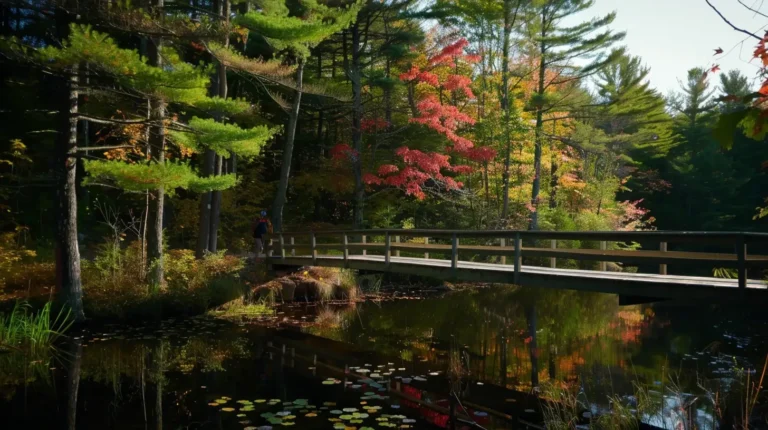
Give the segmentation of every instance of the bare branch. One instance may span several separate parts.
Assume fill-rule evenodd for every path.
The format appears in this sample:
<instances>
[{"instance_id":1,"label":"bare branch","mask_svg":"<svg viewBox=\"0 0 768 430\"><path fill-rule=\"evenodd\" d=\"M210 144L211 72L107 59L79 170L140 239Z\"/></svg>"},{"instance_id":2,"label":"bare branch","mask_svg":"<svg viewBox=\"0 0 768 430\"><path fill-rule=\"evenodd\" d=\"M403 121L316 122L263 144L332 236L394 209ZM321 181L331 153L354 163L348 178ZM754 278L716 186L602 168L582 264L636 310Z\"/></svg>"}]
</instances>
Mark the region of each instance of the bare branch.
<instances>
[{"instance_id":1,"label":"bare branch","mask_svg":"<svg viewBox=\"0 0 768 430\"><path fill-rule=\"evenodd\" d=\"M719 15L722 20L735 30L741 32L750 36L758 40L762 40L762 38L748 31L741 28L737 27L728 20L709 0L704 1Z\"/></svg>"}]
</instances>

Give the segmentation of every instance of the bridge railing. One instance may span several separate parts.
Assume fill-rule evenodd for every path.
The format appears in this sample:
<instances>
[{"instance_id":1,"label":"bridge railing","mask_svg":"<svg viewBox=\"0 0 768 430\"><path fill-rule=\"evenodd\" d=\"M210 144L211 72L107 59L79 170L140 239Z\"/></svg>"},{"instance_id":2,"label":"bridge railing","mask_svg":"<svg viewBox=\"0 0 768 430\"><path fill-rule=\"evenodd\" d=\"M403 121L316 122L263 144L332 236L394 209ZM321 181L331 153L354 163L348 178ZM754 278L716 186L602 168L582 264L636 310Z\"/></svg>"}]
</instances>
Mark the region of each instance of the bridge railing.
<instances>
[{"instance_id":1,"label":"bridge railing","mask_svg":"<svg viewBox=\"0 0 768 430\"><path fill-rule=\"evenodd\" d=\"M646 264L658 264L660 274L666 275L668 264L686 264L707 265L713 268L736 268L739 288L747 288L747 270L751 268L768 268L768 255L748 255L748 244L768 245L768 233L716 232L671 232L659 231L591 232L489 230L375 229L370 230L344 230L276 233L267 236L267 252L269 257L282 259L296 256L298 251L306 251L315 265L318 258L336 252L347 264L351 255L365 255L369 252L383 254L385 265L390 266L392 257L400 257L401 252L422 256L427 259L436 254L449 256L452 271L457 271L460 253L498 257L501 264L506 264L509 256L514 267L514 280L519 278L523 257L548 259L550 267L557 268L557 259L597 261L600 271L607 271L607 262L615 262L633 265ZM693 245L698 248L707 247L730 248L730 252L675 251L667 249L670 243ZM608 243L654 244L655 249L609 249ZM557 245L569 241L586 242L598 248L562 248ZM466 240L479 243L465 244Z\"/></svg>"}]
</instances>

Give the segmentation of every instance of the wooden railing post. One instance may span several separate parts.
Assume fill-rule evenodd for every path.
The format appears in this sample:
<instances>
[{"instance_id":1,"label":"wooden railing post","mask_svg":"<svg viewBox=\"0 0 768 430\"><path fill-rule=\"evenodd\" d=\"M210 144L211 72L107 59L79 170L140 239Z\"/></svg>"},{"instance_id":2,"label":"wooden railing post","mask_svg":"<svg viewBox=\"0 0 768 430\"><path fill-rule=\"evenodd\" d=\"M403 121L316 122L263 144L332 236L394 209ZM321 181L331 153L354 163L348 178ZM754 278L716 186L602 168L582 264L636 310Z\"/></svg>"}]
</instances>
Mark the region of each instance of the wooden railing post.
<instances>
[{"instance_id":1,"label":"wooden railing post","mask_svg":"<svg viewBox=\"0 0 768 430\"><path fill-rule=\"evenodd\" d=\"M667 264L660 264L659 267L659 273L662 275L667 275ZM660 245L660 251L663 252L667 252L667 242L661 242Z\"/></svg>"},{"instance_id":2,"label":"wooden railing post","mask_svg":"<svg viewBox=\"0 0 768 430\"><path fill-rule=\"evenodd\" d=\"M385 235L385 251L384 249L385 264L388 268L390 265L391 242L391 238L389 232L386 232Z\"/></svg>"},{"instance_id":3,"label":"wooden railing post","mask_svg":"<svg viewBox=\"0 0 768 430\"><path fill-rule=\"evenodd\" d=\"M458 252L459 240L457 234L453 232L452 237L451 263L451 268L452 274L454 277L457 273L458 265Z\"/></svg>"},{"instance_id":4,"label":"wooden railing post","mask_svg":"<svg viewBox=\"0 0 768 430\"><path fill-rule=\"evenodd\" d=\"M550 248L554 250L555 249L557 248L557 241L556 239L552 239L550 244ZM550 260L550 267L552 268L556 268L556 259L555 257L551 257Z\"/></svg>"},{"instance_id":5,"label":"wooden railing post","mask_svg":"<svg viewBox=\"0 0 768 430\"><path fill-rule=\"evenodd\" d=\"M429 252L425 252L424 254L424 258L427 259L431 258L428 256L430 255ZM425 237L425 245L429 245L429 237Z\"/></svg>"},{"instance_id":6,"label":"wooden railing post","mask_svg":"<svg viewBox=\"0 0 768 430\"><path fill-rule=\"evenodd\" d=\"M599 270L602 271L606 271L607 269L607 263L604 261L600 261L599 264ZM600 244L600 250L606 251L607 247L607 242L605 241L601 241Z\"/></svg>"},{"instance_id":7,"label":"wooden railing post","mask_svg":"<svg viewBox=\"0 0 768 430\"><path fill-rule=\"evenodd\" d=\"M344 265L345 267L349 267L349 259L348 236L345 232L343 235L343 253Z\"/></svg>"},{"instance_id":8,"label":"wooden railing post","mask_svg":"<svg viewBox=\"0 0 768 430\"><path fill-rule=\"evenodd\" d=\"M284 248L285 242L284 237L282 233L281 232L279 236L279 240L281 251L281 259L285 259L286 255L285 250L285 246Z\"/></svg>"},{"instance_id":9,"label":"wooden railing post","mask_svg":"<svg viewBox=\"0 0 768 430\"><path fill-rule=\"evenodd\" d=\"M310 236L312 264L316 266L317 260L316 237L315 233L311 231Z\"/></svg>"},{"instance_id":10,"label":"wooden railing post","mask_svg":"<svg viewBox=\"0 0 768 430\"><path fill-rule=\"evenodd\" d=\"M366 244L366 235L362 235L361 242L362 244ZM363 247L362 254L363 256L367 255L367 250L364 248Z\"/></svg>"},{"instance_id":11,"label":"wooden railing post","mask_svg":"<svg viewBox=\"0 0 768 430\"><path fill-rule=\"evenodd\" d=\"M290 237L291 252L291 256L295 256L296 255L295 242L295 237L293 236Z\"/></svg>"},{"instance_id":12,"label":"wooden railing post","mask_svg":"<svg viewBox=\"0 0 768 430\"><path fill-rule=\"evenodd\" d=\"M746 267L747 247L744 235L740 235L739 239L737 242L737 250L736 248L737 257L738 283L739 288L747 288L747 272Z\"/></svg>"},{"instance_id":13,"label":"wooden railing post","mask_svg":"<svg viewBox=\"0 0 768 430\"><path fill-rule=\"evenodd\" d=\"M518 285L521 271L522 249L522 244L521 237L520 233L516 233L514 240L514 271L513 282Z\"/></svg>"},{"instance_id":14,"label":"wooden railing post","mask_svg":"<svg viewBox=\"0 0 768 430\"><path fill-rule=\"evenodd\" d=\"M398 235L399 236L395 236L395 243L399 244L400 242L400 236ZM398 249L399 250L395 250L395 256L398 257L400 256L400 250Z\"/></svg>"},{"instance_id":15,"label":"wooden railing post","mask_svg":"<svg viewBox=\"0 0 768 430\"><path fill-rule=\"evenodd\" d=\"M505 238L501 238L500 241L500 245L502 248L506 247L506 240ZM506 264L506 255L502 255L501 258L501 264L504 265Z\"/></svg>"},{"instance_id":16,"label":"wooden railing post","mask_svg":"<svg viewBox=\"0 0 768 430\"><path fill-rule=\"evenodd\" d=\"M274 241L272 237L270 235L268 242L266 250L265 249L267 257L271 257L273 254L273 247ZM258 258L258 253L257 256Z\"/></svg>"}]
</instances>

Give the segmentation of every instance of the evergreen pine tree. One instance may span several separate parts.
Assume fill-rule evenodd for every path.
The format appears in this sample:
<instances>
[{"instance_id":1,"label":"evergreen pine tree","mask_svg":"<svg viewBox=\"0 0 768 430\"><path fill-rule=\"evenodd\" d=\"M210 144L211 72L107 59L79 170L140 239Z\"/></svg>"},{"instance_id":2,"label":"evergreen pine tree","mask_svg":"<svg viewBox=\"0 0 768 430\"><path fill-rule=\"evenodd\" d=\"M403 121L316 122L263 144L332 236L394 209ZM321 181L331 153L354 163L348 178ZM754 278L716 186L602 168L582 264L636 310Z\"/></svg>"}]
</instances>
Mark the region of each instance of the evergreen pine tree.
<instances>
[{"instance_id":1,"label":"evergreen pine tree","mask_svg":"<svg viewBox=\"0 0 768 430\"><path fill-rule=\"evenodd\" d=\"M621 56L622 51L614 51L609 55L605 55L603 51L624 37L624 33L616 33L606 28L615 18L615 13L610 14L568 27L563 21L588 10L593 4L594 0L554 0L532 2L528 10L527 36L535 47L535 53L538 57L537 84L532 102L536 113L535 133L534 174L531 199L532 210L530 224L530 230L538 230L538 208L541 185L541 168L542 148L545 139L544 126L544 114L555 109L563 109L563 98L559 97L555 99L548 98L547 91L550 86L571 82L578 82L588 76L594 75ZM547 79L548 71L557 70L562 72L558 78ZM572 62L587 60L586 64L581 67L572 69Z\"/></svg>"}]
</instances>

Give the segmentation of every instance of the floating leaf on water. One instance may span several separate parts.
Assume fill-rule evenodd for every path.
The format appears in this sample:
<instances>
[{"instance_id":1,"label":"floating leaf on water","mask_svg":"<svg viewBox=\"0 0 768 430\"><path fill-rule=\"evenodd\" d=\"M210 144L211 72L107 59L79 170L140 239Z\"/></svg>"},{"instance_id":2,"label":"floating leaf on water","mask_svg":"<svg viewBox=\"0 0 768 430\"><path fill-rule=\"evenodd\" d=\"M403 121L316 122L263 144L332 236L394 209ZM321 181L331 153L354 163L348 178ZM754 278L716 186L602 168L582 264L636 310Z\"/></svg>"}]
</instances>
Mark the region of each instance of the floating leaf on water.
<instances>
[{"instance_id":1,"label":"floating leaf on water","mask_svg":"<svg viewBox=\"0 0 768 430\"><path fill-rule=\"evenodd\" d=\"M333 422L339 422L342 421L338 418L328 418L328 421Z\"/></svg>"},{"instance_id":2,"label":"floating leaf on water","mask_svg":"<svg viewBox=\"0 0 768 430\"><path fill-rule=\"evenodd\" d=\"M343 411L346 412L355 412L359 410L356 408L343 408Z\"/></svg>"},{"instance_id":3,"label":"floating leaf on water","mask_svg":"<svg viewBox=\"0 0 768 430\"><path fill-rule=\"evenodd\" d=\"M281 411L276 413L277 416L281 416L284 417L290 415L290 412L288 411Z\"/></svg>"},{"instance_id":4,"label":"floating leaf on water","mask_svg":"<svg viewBox=\"0 0 768 430\"><path fill-rule=\"evenodd\" d=\"M361 385L357 384L353 384L349 386L351 387L349 388L357 389L361 388Z\"/></svg>"},{"instance_id":5,"label":"floating leaf on water","mask_svg":"<svg viewBox=\"0 0 768 430\"><path fill-rule=\"evenodd\" d=\"M333 428L342 430L346 428L346 425L342 423L335 423Z\"/></svg>"},{"instance_id":6,"label":"floating leaf on water","mask_svg":"<svg viewBox=\"0 0 768 430\"><path fill-rule=\"evenodd\" d=\"M235 409L230 407L225 407L220 409L222 410L220 411L227 412L231 412L235 411Z\"/></svg>"},{"instance_id":7,"label":"floating leaf on water","mask_svg":"<svg viewBox=\"0 0 768 430\"><path fill-rule=\"evenodd\" d=\"M362 405L366 405L367 403L367 401L361 401L360 404Z\"/></svg>"},{"instance_id":8,"label":"floating leaf on water","mask_svg":"<svg viewBox=\"0 0 768 430\"><path fill-rule=\"evenodd\" d=\"M430 373L429 374L429 375L434 376L438 376L439 374L439 372L432 372Z\"/></svg>"},{"instance_id":9,"label":"floating leaf on water","mask_svg":"<svg viewBox=\"0 0 768 430\"><path fill-rule=\"evenodd\" d=\"M251 421L249 420L245 420L238 422L243 425L247 425L251 424Z\"/></svg>"},{"instance_id":10,"label":"floating leaf on water","mask_svg":"<svg viewBox=\"0 0 768 430\"><path fill-rule=\"evenodd\" d=\"M331 410L330 413L336 415L340 415L344 412L341 410Z\"/></svg>"},{"instance_id":11,"label":"floating leaf on water","mask_svg":"<svg viewBox=\"0 0 768 430\"><path fill-rule=\"evenodd\" d=\"M315 413L308 413L304 416L307 417L317 417L317 414Z\"/></svg>"},{"instance_id":12,"label":"floating leaf on water","mask_svg":"<svg viewBox=\"0 0 768 430\"><path fill-rule=\"evenodd\" d=\"M265 399L258 399L253 402L260 404L262 403L266 403L268 401Z\"/></svg>"},{"instance_id":13,"label":"floating leaf on water","mask_svg":"<svg viewBox=\"0 0 768 430\"><path fill-rule=\"evenodd\" d=\"M282 424L282 419L277 417L271 417L273 418L268 418L267 421L271 424Z\"/></svg>"},{"instance_id":14,"label":"floating leaf on water","mask_svg":"<svg viewBox=\"0 0 768 430\"><path fill-rule=\"evenodd\" d=\"M356 419L364 419L369 417L369 414L363 413L359 413L357 412L353 414L353 417Z\"/></svg>"},{"instance_id":15,"label":"floating leaf on water","mask_svg":"<svg viewBox=\"0 0 768 430\"><path fill-rule=\"evenodd\" d=\"M241 418L246 417L246 414L240 413L241 414L237 414L237 417Z\"/></svg>"},{"instance_id":16,"label":"floating leaf on water","mask_svg":"<svg viewBox=\"0 0 768 430\"><path fill-rule=\"evenodd\" d=\"M396 370L400 371L404 371L407 369L405 368L399 368Z\"/></svg>"},{"instance_id":17,"label":"floating leaf on water","mask_svg":"<svg viewBox=\"0 0 768 430\"><path fill-rule=\"evenodd\" d=\"M350 423L353 424L359 424L363 423L363 420L357 419L354 419L350 420Z\"/></svg>"},{"instance_id":18,"label":"floating leaf on water","mask_svg":"<svg viewBox=\"0 0 768 430\"><path fill-rule=\"evenodd\" d=\"M239 400L236 402L244 405L248 405L253 403L252 402L248 400Z\"/></svg>"},{"instance_id":19,"label":"floating leaf on water","mask_svg":"<svg viewBox=\"0 0 768 430\"><path fill-rule=\"evenodd\" d=\"M390 406L394 409L399 409L400 407L400 405L394 404Z\"/></svg>"},{"instance_id":20,"label":"floating leaf on water","mask_svg":"<svg viewBox=\"0 0 768 430\"><path fill-rule=\"evenodd\" d=\"M220 404L216 402L211 402L207 404L210 406L219 406Z\"/></svg>"},{"instance_id":21,"label":"floating leaf on water","mask_svg":"<svg viewBox=\"0 0 768 430\"><path fill-rule=\"evenodd\" d=\"M372 378L380 378L381 376L381 374L377 373L371 373L370 376Z\"/></svg>"},{"instance_id":22,"label":"floating leaf on water","mask_svg":"<svg viewBox=\"0 0 768 430\"><path fill-rule=\"evenodd\" d=\"M336 406L336 403L334 402L324 402L323 405L326 406Z\"/></svg>"},{"instance_id":23,"label":"floating leaf on water","mask_svg":"<svg viewBox=\"0 0 768 430\"><path fill-rule=\"evenodd\" d=\"M342 420L343 420L347 421L353 419L353 416L348 414L344 414L346 415L342 415L338 417Z\"/></svg>"},{"instance_id":24,"label":"floating leaf on water","mask_svg":"<svg viewBox=\"0 0 768 430\"><path fill-rule=\"evenodd\" d=\"M295 425L295 422L285 422L285 421L281 423L281 425L286 426L291 426Z\"/></svg>"}]
</instances>

